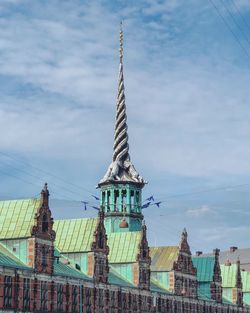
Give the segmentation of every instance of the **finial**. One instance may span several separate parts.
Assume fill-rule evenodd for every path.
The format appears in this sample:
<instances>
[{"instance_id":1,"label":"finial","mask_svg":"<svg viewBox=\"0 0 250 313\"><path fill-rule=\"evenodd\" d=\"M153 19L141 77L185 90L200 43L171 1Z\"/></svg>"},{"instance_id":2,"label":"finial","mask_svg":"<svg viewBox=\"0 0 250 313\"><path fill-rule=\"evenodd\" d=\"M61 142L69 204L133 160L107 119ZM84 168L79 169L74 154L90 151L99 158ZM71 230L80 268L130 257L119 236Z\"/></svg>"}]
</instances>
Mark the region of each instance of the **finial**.
<instances>
[{"instance_id":1,"label":"finial","mask_svg":"<svg viewBox=\"0 0 250 313\"><path fill-rule=\"evenodd\" d=\"M227 266L231 266L231 263L229 259L227 258L224 265Z\"/></svg>"},{"instance_id":2,"label":"finial","mask_svg":"<svg viewBox=\"0 0 250 313\"><path fill-rule=\"evenodd\" d=\"M122 64L123 58L123 33L122 24L122 20L120 23L120 50L119 48L120 56L120 64Z\"/></svg>"},{"instance_id":3,"label":"finial","mask_svg":"<svg viewBox=\"0 0 250 313\"><path fill-rule=\"evenodd\" d=\"M98 213L99 219L103 221L104 219L104 208L105 207L101 206Z\"/></svg>"},{"instance_id":4,"label":"finial","mask_svg":"<svg viewBox=\"0 0 250 313\"><path fill-rule=\"evenodd\" d=\"M184 228L182 234L182 236L187 237L187 232L186 228Z\"/></svg>"},{"instance_id":5,"label":"finial","mask_svg":"<svg viewBox=\"0 0 250 313\"><path fill-rule=\"evenodd\" d=\"M49 195L48 184L46 183L45 182L44 187L41 192L41 201L43 206L47 207L48 205L49 199Z\"/></svg>"}]
</instances>

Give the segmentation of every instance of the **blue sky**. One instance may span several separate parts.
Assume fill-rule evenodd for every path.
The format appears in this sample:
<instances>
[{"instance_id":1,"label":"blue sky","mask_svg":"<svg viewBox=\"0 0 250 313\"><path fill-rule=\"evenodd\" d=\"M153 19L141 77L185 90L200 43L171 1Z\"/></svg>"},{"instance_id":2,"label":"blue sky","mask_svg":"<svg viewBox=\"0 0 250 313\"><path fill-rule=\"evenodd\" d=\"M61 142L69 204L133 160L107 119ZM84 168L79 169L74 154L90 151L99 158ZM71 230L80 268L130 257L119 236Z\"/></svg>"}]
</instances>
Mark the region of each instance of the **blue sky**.
<instances>
[{"instance_id":1,"label":"blue sky","mask_svg":"<svg viewBox=\"0 0 250 313\"><path fill-rule=\"evenodd\" d=\"M178 0L160 1L156 0L136 1L66 1L0 0L0 156L0 199L37 196L44 182L48 181L52 200L51 205L55 217L77 217L97 214L94 210L83 211L80 200L91 201L91 193L97 194L96 184L105 172L111 160L117 83L119 22L124 21L124 68L131 157L136 167L149 183L145 188L145 197L152 194L158 199L164 201L160 210L153 206L144 211L151 244L177 244L183 227L187 227L192 249L208 251L216 247L224 249L232 245L248 247L250 204L250 148L249 144L250 92L250 4L248 0Z\"/></svg>"}]
</instances>

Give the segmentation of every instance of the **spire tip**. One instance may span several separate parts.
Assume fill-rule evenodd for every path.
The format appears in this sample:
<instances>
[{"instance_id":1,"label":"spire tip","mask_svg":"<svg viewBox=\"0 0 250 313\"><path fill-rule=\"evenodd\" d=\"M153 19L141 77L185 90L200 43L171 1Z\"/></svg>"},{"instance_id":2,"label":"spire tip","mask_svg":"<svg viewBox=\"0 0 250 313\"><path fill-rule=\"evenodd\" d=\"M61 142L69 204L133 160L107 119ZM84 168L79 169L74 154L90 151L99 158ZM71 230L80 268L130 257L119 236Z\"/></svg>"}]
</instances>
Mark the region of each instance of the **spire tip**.
<instances>
[{"instance_id":1,"label":"spire tip","mask_svg":"<svg viewBox=\"0 0 250 313\"><path fill-rule=\"evenodd\" d=\"M120 23L120 50L119 48L120 56L120 64L122 64L123 56L123 33L122 24L122 20Z\"/></svg>"}]
</instances>

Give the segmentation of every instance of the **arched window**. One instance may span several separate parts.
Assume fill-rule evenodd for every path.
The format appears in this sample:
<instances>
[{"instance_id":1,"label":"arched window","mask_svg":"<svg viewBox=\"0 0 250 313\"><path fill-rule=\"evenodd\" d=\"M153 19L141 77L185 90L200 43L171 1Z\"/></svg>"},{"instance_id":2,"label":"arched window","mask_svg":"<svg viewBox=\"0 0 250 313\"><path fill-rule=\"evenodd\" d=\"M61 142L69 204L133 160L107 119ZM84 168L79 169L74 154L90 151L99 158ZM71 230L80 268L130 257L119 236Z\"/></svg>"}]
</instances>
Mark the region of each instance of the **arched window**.
<instances>
[{"instance_id":1,"label":"arched window","mask_svg":"<svg viewBox=\"0 0 250 313\"><path fill-rule=\"evenodd\" d=\"M122 211L125 212L126 212L126 190L122 190Z\"/></svg>"},{"instance_id":2,"label":"arched window","mask_svg":"<svg viewBox=\"0 0 250 313\"><path fill-rule=\"evenodd\" d=\"M47 260L46 249L43 245L42 250L42 265L43 269L46 269L47 265Z\"/></svg>"},{"instance_id":3,"label":"arched window","mask_svg":"<svg viewBox=\"0 0 250 313\"><path fill-rule=\"evenodd\" d=\"M140 201L140 195L139 191L136 191L136 197L135 201L136 205L136 210L139 211Z\"/></svg>"},{"instance_id":4,"label":"arched window","mask_svg":"<svg viewBox=\"0 0 250 313\"><path fill-rule=\"evenodd\" d=\"M104 247L103 233L102 235L101 231L98 235L98 247L99 249L103 249Z\"/></svg>"},{"instance_id":5,"label":"arched window","mask_svg":"<svg viewBox=\"0 0 250 313\"><path fill-rule=\"evenodd\" d=\"M119 202L118 204L119 196L119 190L115 190L114 193L114 211L118 211L119 209Z\"/></svg>"},{"instance_id":6,"label":"arched window","mask_svg":"<svg viewBox=\"0 0 250 313\"><path fill-rule=\"evenodd\" d=\"M42 218L42 232L45 233L48 231L48 221L47 214L44 214Z\"/></svg>"},{"instance_id":7,"label":"arched window","mask_svg":"<svg viewBox=\"0 0 250 313\"><path fill-rule=\"evenodd\" d=\"M134 192L135 191L131 190L130 195L131 197L131 201L130 199L131 203L131 212L135 212L136 211L135 204L136 204L135 199Z\"/></svg>"},{"instance_id":8,"label":"arched window","mask_svg":"<svg viewBox=\"0 0 250 313\"><path fill-rule=\"evenodd\" d=\"M111 194L109 190L107 193L107 212L111 211L110 210L110 202Z\"/></svg>"}]
</instances>

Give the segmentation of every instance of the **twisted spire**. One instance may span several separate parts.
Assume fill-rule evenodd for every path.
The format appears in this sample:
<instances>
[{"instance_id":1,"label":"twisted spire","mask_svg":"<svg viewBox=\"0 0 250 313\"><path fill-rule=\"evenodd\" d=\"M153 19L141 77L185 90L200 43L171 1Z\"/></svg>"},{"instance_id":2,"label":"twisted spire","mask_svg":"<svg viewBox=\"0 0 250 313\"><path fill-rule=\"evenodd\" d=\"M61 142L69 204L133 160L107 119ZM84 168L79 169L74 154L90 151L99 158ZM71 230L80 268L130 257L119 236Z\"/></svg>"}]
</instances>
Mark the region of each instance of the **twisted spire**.
<instances>
[{"instance_id":1,"label":"twisted spire","mask_svg":"<svg viewBox=\"0 0 250 313\"><path fill-rule=\"evenodd\" d=\"M117 106L116 117L115 130L113 152L113 162L129 160L129 153L128 136L127 129L128 129L126 121L127 121L126 111L125 98L124 78L123 73L123 34L122 25L121 23L120 36L120 57L119 74L118 83Z\"/></svg>"},{"instance_id":2,"label":"twisted spire","mask_svg":"<svg viewBox=\"0 0 250 313\"><path fill-rule=\"evenodd\" d=\"M122 24L121 22L120 27L119 41L120 39L119 56L120 61L119 68L118 85L118 89L116 109L116 117L114 139L113 151L113 155L112 162L103 178L99 183L100 184L105 183L111 181L120 181L125 182L130 181L142 184L146 183L138 173L133 165L130 160L128 138L128 133L126 109L125 98L124 77L123 72L123 35Z\"/></svg>"}]
</instances>

